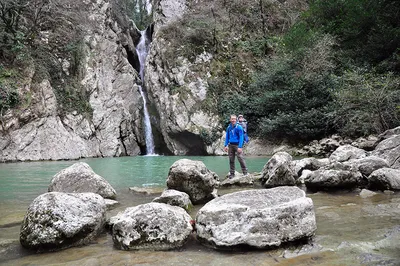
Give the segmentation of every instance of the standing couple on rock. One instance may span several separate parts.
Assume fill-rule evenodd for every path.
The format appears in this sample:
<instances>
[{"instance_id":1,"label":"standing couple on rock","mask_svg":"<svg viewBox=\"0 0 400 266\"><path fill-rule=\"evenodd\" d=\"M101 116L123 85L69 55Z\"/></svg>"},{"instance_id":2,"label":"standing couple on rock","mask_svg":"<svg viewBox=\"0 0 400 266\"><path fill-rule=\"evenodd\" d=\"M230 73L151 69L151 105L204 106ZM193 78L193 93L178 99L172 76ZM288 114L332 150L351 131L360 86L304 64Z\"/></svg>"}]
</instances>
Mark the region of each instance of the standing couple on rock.
<instances>
[{"instance_id":1,"label":"standing couple on rock","mask_svg":"<svg viewBox=\"0 0 400 266\"><path fill-rule=\"evenodd\" d=\"M233 178L235 175L235 156L237 156L239 162L244 176L248 176L248 171L246 165L243 154L243 146L245 142L248 142L247 131L247 125L244 120L243 115L238 115L239 121L238 123L236 115L230 115L230 123L226 130L226 136L224 148L224 151L228 152L229 157L230 171L229 178Z\"/></svg>"}]
</instances>

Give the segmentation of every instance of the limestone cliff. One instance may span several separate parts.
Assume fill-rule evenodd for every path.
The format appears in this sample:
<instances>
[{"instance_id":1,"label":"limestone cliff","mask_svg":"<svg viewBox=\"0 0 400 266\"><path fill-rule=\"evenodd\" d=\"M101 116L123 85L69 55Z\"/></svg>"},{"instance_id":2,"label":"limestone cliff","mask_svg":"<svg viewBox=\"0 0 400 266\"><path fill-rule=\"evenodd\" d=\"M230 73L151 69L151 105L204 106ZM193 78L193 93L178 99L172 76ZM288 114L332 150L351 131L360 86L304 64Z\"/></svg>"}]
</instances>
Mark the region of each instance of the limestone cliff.
<instances>
[{"instance_id":1,"label":"limestone cliff","mask_svg":"<svg viewBox=\"0 0 400 266\"><path fill-rule=\"evenodd\" d=\"M51 160L74 159L85 157L133 155L140 153L140 148L144 143L141 126L141 112L142 100L135 84L137 79L137 72L130 63L128 54L134 52L134 44L140 36L136 26L132 23L124 25L113 16L111 4L104 0L93 1L73 2L59 8L63 9L74 8L74 5L80 5L80 16L85 18L86 24L80 25L83 30L83 38L80 80L77 81L86 92L92 113L88 115L77 111L61 112L60 103L55 95L55 86L48 77L37 79L39 69L37 65L29 64L22 71L26 72L19 85L19 92L24 100L21 107L7 111L2 117L2 127L0 131L0 161ZM56 60L63 65L63 75L69 77L68 68L72 59L59 54ZM40 40L45 43L52 39L52 32L44 32L48 38Z\"/></svg>"},{"instance_id":2,"label":"limestone cliff","mask_svg":"<svg viewBox=\"0 0 400 266\"><path fill-rule=\"evenodd\" d=\"M219 123L219 116L212 112L213 108L204 108L207 97L208 88L207 79L210 75L210 66L212 58L212 54L205 52L199 54L193 62L183 57L174 58L173 62L169 61L165 54L170 48L168 41L160 34L161 30L179 20L188 11L186 0L160 0L154 15L154 32L150 51L146 63L146 69L145 84L148 89L149 96L159 115L158 127L169 150L176 155L192 154L197 155L219 153L222 147L220 140L222 129Z\"/></svg>"}]
</instances>

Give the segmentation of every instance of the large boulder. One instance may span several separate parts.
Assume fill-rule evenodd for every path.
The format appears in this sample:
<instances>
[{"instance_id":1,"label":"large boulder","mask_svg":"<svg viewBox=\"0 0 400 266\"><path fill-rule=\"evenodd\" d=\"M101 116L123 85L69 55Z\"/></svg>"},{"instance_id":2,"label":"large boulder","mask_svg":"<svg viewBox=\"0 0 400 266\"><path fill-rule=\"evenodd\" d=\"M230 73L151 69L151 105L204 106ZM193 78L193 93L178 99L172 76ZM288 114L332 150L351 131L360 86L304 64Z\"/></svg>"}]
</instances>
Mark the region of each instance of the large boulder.
<instances>
[{"instance_id":1,"label":"large boulder","mask_svg":"<svg viewBox=\"0 0 400 266\"><path fill-rule=\"evenodd\" d=\"M339 170L331 169L321 169L312 172L304 181L307 188L313 191L326 190L348 189L352 189L363 185L363 178L360 172L356 171Z\"/></svg>"},{"instance_id":2,"label":"large boulder","mask_svg":"<svg viewBox=\"0 0 400 266\"><path fill-rule=\"evenodd\" d=\"M196 219L197 238L204 244L219 249L225 249L238 248L244 245L257 248L268 248L278 246L286 242L309 238L314 235L316 228L316 223L314 209L312 200L304 195L306 193L297 187L290 186L268 189L250 190L242 191L224 195L209 202L202 207L197 214Z\"/></svg>"},{"instance_id":3,"label":"large boulder","mask_svg":"<svg viewBox=\"0 0 400 266\"><path fill-rule=\"evenodd\" d=\"M186 159L182 159L177 161L170 167L167 182L167 186L169 189L173 189L184 192L188 194L193 204L202 203L217 197L217 188L219 184L219 180L218 175L206 168L205 164L203 162Z\"/></svg>"},{"instance_id":4,"label":"large boulder","mask_svg":"<svg viewBox=\"0 0 400 266\"><path fill-rule=\"evenodd\" d=\"M55 175L52 179L48 189L49 192L54 192L52 191L75 193L84 192L91 192L96 193L100 195L105 198L116 199L116 192L112 186L102 177L96 174L88 164L83 162L79 162L74 164L71 166L62 170Z\"/></svg>"},{"instance_id":5,"label":"large boulder","mask_svg":"<svg viewBox=\"0 0 400 266\"><path fill-rule=\"evenodd\" d=\"M165 189L167 190L163 191L161 195L153 200L153 202L163 203L168 204L173 206L177 206L183 208L188 211L189 210L190 210L192 206L192 202L191 202L188 194L184 192L179 191L172 189Z\"/></svg>"},{"instance_id":6,"label":"large boulder","mask_svg":"<svg viewBox=\"0 0 400 266\"><path fill-rule=\"evenodd\" d=\"M393 168L400 169L400 134L394 134L390 135L390 132L385 132L387 133L383 136L387 136L387 138L381 141L376 147L372 154L382 158L386 160L391 168ZM397 128L391 131L392 133L394 132L398 132Z\"/></svg>"},{"instance_id":7,"label":"large boulder","mask_svg":"<svg viewBox=\"0 0 400 266\"><path fill-rule=\"evenodd\" d=\"M268 161L265 165L262 171L262 179L265 180L262 184L266 187L271 187L291 185L295 185L295 174L291 164L292 164L292 156L285 152L278 152L273 155Z\"/></svg>"},{"instance_id":8,"label":"large boulder","mask_svg":"<svg viewBox=\"0 0 400 266\"><path fill-rule=\"evenodd\" d=\"M105 222L106 208L106 204L104 200L100 195L93 193L70 193L50 192L38 196L30 205L22 223L20 234L20 241L21 245L29 249L40 251L50 251L62 249L74 246L78 246L90 243L98 234L102 232Z\"/></svg>"},{"instance_id":9,"label":"large boulder","mask_svg":"<svg viewBox=\"0 0 400 266\"><path fill-rule=\"evenodd\" d=\"M368 177L369 187L370 189L379 190L400 190L400 170L398 169L386 168L382 168L370 173L372 174Z\"/></svg>"},{"instance_id":10,"label":"large boulder","mask_svg":"<svg viewBox=\"0 0 400 266\"><path fill-rule=\"evenodd\" d=\"M161 203L157 203L153 202L128 208L123 212L118 214L110 219L112 230L112 237L116 247L123 250L138 250L142 249L149 250L168 250L180 247L187 241L193 229L190 215L182 208Z\"/></svg>"},{"instance_id":11,"label":"large boulder","mask_svg":"<svg viewBox=\"0 0 400 266\"><path fill-rule=\"evenodd\" d=\"M298 160L293 160L292 162L292 166L294 173L296 177L300 177L302 175L302 171L305 170L309 170L313 171L318 169L329 164L329 160L325 159L319 159L312 157L308 157L310 158L305 158Z\"/></svg>"},{"instance_id":12,"label":"large boulder","mask_svg":"<svg viewBox=\"0 0 400 266\"><path fill-rule=\"evenodd\" d=\"M373 151L376 146L378 142L378 137L371 135L366 138L362 137L358 138L350 144L353 146L367 151Z\"/></svg>"},{"instance_id":13,"label":"large boulder","mask_svg":"<svg viewBox=\"0 0 400 266\"><path fill-rule=\"evenodd\" d=\"M366 157L366 151L355 147L351 145L344 145L339 147L330 155L329 159L334 162L343 162L352 159L358 159Z\"/></svg>"},{"instance_id":14,"label":"large boulder","mask_svg":"<svg viewBox=\"0 0 400 266\"><path fill-rule=\"evenodd\" d=\"M350 168L358 170L361 174L365 177L369 176L372 172L378 169L383 168L389 167L387 161L381 158L374 156L369 156L364 158L351 160L345 162L342 164L350 166Z\"/></svg>"},{"instance_id":15,"label":"large boulder","mask_svg":"<svg viewBox=\"0 0 400 266\"><path fill-rule=\"evenodd\" d=\"M339 136L335 135L334 135L330 138L325 138L319 141L318 140L314 140L307 145L302 148L299 152L299 155L306 156L317 156L319 157L328 156L335 150L340 146L343 141L342 140Z\"/></svg>"}]
</instances>

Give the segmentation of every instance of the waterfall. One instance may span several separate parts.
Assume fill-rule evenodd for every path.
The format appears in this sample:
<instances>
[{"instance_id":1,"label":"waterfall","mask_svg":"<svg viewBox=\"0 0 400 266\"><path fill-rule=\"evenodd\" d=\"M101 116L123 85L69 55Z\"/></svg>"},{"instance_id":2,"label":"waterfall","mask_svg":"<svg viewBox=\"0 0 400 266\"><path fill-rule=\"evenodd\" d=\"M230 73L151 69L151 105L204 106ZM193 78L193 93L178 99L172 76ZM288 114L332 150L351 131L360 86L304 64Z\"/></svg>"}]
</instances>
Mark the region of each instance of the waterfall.
<instances>
[{"instance_id":1,"label":"waterfall","mask_svg":"<svg viewBox=\"0 0 400 266\"><path fill-rule=\"evenodd\" d=\"M136 49L137 54L139 59L140 67L139 75L142 82L142 85L139 85L139 90L143 100L144 123L145 133L146 155L155 155L154 148L154 143L151 124L150 120L150 116L147 107L146 95L145 94L142 87L144 81L144 71L145 61L147 54L148 50L148 46L146 38L146 29L141 32L141 37Z\"/></svg>"}]
</instances>

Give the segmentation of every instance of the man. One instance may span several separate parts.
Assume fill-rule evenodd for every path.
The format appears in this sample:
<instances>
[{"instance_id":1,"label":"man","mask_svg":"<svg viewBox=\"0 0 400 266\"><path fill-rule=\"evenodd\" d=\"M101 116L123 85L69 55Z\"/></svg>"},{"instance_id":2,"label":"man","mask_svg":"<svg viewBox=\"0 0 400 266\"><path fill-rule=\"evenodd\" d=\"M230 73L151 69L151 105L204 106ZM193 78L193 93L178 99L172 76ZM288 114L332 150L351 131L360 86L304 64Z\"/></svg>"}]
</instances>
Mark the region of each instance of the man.
<instances>
[{"instance_id":1,"label":"man","mask_svg":"<svg viewBox=\"0 0 400 266\"><path fill-rule=\"evenodd\" d=\"M244 119L243 115L239 114L241 115L238 115L238 121L239 125L241 125L243 129L244 133L244 142L247 143L249 142L249 140L247 132L247 123L246 119Z\"/></svg>"},{"instance_id":2,"label":"man","mask_svg":"<svg viewBox=\"0 0 400 266\"><path fill-rule=\"evenodd\" d=\"M236 153L244 176L248 175L246 164L243 155L243 151L242 149L244 141L244 132L242 127L237 123L237 119L236 115L230 115L230 123L226 131L226 136L224 148L224 151L228 151L230 167L230 173L229 178L233 178L235 174L235 157Z\"/></svg>"}]
</instances>

